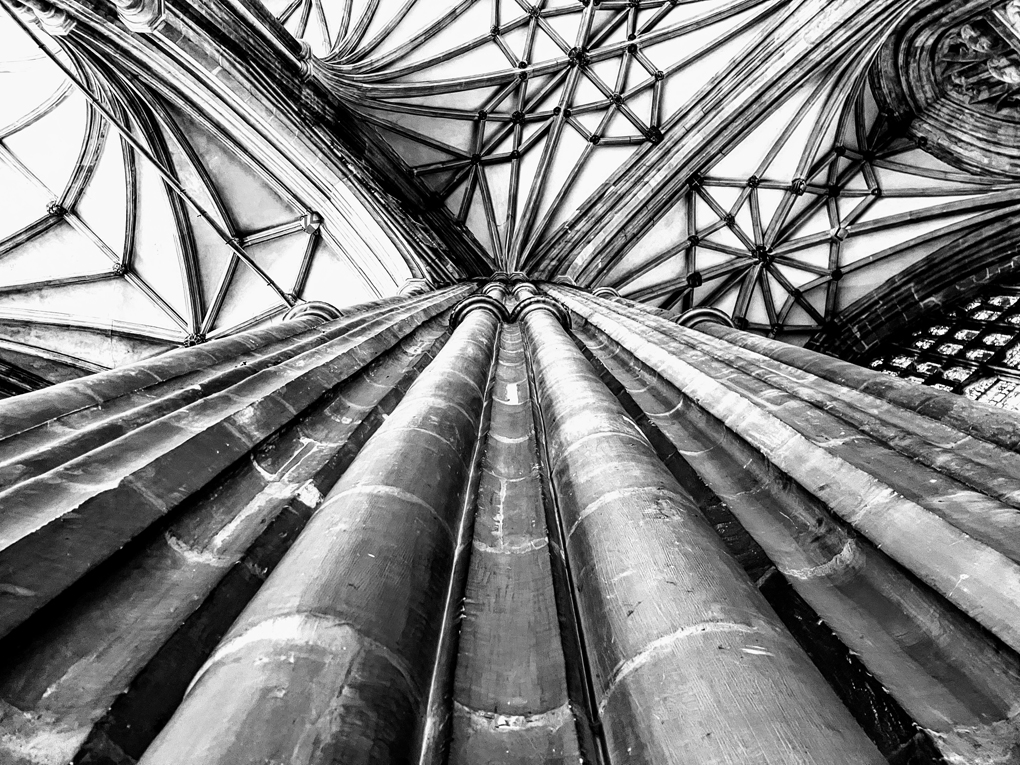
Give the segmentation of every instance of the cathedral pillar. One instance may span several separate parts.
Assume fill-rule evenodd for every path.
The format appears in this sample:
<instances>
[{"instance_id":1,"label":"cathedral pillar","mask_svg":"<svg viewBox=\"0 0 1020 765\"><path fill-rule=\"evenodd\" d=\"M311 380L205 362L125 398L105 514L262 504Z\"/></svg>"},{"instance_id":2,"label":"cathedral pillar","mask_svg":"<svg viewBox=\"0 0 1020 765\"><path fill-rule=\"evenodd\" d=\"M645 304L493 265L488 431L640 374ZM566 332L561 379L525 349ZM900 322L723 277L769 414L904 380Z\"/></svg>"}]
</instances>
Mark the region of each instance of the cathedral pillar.
<instances>
[{"instance_id":1,"label":"cathedral pillar","mask_svg":"<svg viewBox=\"0 0 1020 765\"><path fill-rule=\"evenodd\" d=\"M1019 428L1010 414L724 326L714 312L651 312L604 289L600 295L505 274L501 278L348 308L302 303L274 324L0 402L0 649L0 761L17 765L113 763L224 765L253 761L467 765L480 762L723 763L858 765L914 757L948 763L1013 764L1020 748ZM856 697L818 656L820 628L869 687ZM795 613L775 596L778 587L797 603Z\"/></svg>"},{"instance_id":2,"label":"cathedral pillar","mask_svg":"<svg viewBox=\"0 0 1020 765\"><path fill-rule=\"evenodd\" d=\"M0 681L0 761L57 764L79 757L137 758L173 711L192 676L292 542L329 489L449 335L445 322L450 311L472 288L460 287L411 298L392 299L350 309L335 321L323 305L297 311L298 317L233 337L175 351L133 365L0 402L5 437L0 442L4 544L0 552L0 594L6 654Z\"/></svg>"},{"instance_id":3,"label":"cathedral pillar","mask_svg":"<svg viewBox=\"0 0 1020 765\"><path fill-rule=\"evenodd\" d=\"M948 762L1014 763L1020 741L1016 717L1020 695L1020 585L1017 542L1020 460L1014 450L1018 424L1005 413L813 353L706 321L687 329L633 306L551 286L549 290L580 319L579 337L761 547L793 588L938 745Z\"/></svg>"},{"instance_id":4,"label":"cathedral pillar","mask_svg":"<svg viewBox=\"0 0 1020 765\"><path fill-rule=\"evenodd\" d=\"M493 297L479 295L466 299L453 313L453 335L329 493L296 542L196 676L175 716L146 752L141 763L223 763L270 761L389 763L417 761L434 692L450 662L449 626L455 622L464 572L461 554L468 540L474 491L476 444L483 427L504 306Z\"/></svg>"},{"instance_id":5,"label":"cathedral pillar","mask_svg":"<svg viewBox=\"0 0 1020 765\"><path fill-rule=\"evenodd\" d=\"M652 447L579 350L563 325L567 314L546 296L525 299L513 312L521 322L541 412L566 555L609 762L638 763L751 761L765 763L879 763L884 761L699 512L692 499L660 461ZM584 308L573 292L549 286L548 291L572 307Z\"/></svg>"},{"instance_id":6,"label":"cathedral pillar","mask_svg":"<svg viewBox=\"0 0 1020 765\"><path fill-rule=\"evenodd\" d=\"M449 739L447 765L475 765L479 763L598 762L591 725L570 599L562 569L554 513L542 470L540 431L536 428L534 392L529 375L520 323L506 323L501 334L491 398L491 416L480 459L480 481L475 504L469 563L458 629L458 648L450 711ZM534 289L517 281L511 290L500 284L509 308Z\"/></svg>"}]
</instances>

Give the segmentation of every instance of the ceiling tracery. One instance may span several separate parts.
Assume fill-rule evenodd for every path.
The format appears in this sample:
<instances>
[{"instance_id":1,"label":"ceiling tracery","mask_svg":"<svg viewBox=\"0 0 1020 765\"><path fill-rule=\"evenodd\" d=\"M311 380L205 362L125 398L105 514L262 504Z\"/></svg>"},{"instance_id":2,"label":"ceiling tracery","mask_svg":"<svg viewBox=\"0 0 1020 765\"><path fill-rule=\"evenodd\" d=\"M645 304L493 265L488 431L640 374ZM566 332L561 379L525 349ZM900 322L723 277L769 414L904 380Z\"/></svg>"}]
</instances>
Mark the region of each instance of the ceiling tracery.
<instances>
[{"instance_id":1,"label":"ceiling tracery","mask_svg":"<svg viewBox=\"0 0 1020 765\"><path fill-rule=\"evenodd\" d=\"M841 311L895 274L969 228L1020 210L1020 188L1010 179L969 175L936 159L905 136L901 126L879 110L865 70L852 77L827 74L805 85L723 157L692 179L657 225L629 250L595 270L578 272L577 278L615 286L625 295L674 309L709 304L724 309L743 326L770 334L818 332Z\"/></svg>"},{"instance_id":2,"label":"ceiling tracery","mask_svg":"<svg viewBox=\"0 0 1020 765\"><path fill-rule=\"evenodd\" d=\"M507 270L518 269L547 234L565 221L590 192L629 160L638 146L657 143L676 123L676 112L691 92L710 80L720 66L764 29L769 19L788 3L784 0L698 0L694 2L608 0L596 3L561 0L531 4L522 0L463 0L451 3L324 3L312 0L270 5L293 32L303 36L321 58L317 74L380 129L417 175Z\"/></svg>"},{"instance_id":3,"label":"ceiling tracery","mask_svg":"<svg viewBox=\"0 0 1020 765\"><path fill-rule=\"evenodd\" d=\"M896 274L975 226L1015 212L1020 197L1011 177L967 172L932 156L924 142L913 140L903 117L872 93L872 56L890 30L877 11L873 45L833 54L829 63L803 78L765 113L719 128L736 133L726 149L679 181L670 201L644 230L636 228L626 245L591 258L551 245L594 207L594 192L608 180L645 173L636 151L660 142L705 94L750 74L743 64L799 4L789 2L710 0L683 2L468 0L444 3L283 0L269 5L291 32L307 41L318 58L315 74L374 123L437 197L508 270L521 269L546 279L566 274L582 285L607 284L629 297L674 309L714 304L731 314L741 326L801 342L829 325L848 307ZM675 164L683 164L684 145L678 142Z\"/></svg>"},{"instance_id":4,"label":"ceiling tracery","mask_svg":"<svg viewBox=\"0 0 1020 765\"><path fill-rule=\"evenodd\" d=\"M391 293L411 274L402 264L388 263L392 282L380 285L370 250L352 257L323 223L323 218L261 168L250 154L226 137L209 118L120 73L76 41L44 42L85 88L75 85L11 18L0 16L0 86L5 96L0 109L0 192L5 210L0 225L0 341L15 354L21 345L37 347L80 361L83 371L120 364L170 347L231 333L276 316L297 300L327 300L341 307Z\"/></svg>"},{"instance_id":5,"label":"ceiling tracery","mask_svg":"<svg viewBox=\"0 0 1020 765\"><path fill-rule=\"evenodd\" d=\"M1016 215L1020 199L1016 175L1000 167L958 163L926 126L924 105L897 99L890 84L920 57L911 46L942 55L944 82L970 88L960 106L1009 111L1011 90L985 96L968 76L977 61L949 61L966 46L973 58L984 43L961 26L978 13L1008 12L1011 1L880 3L859 23L858 44L848 46L827 4L780 0L445 0L267 0L267 8L311 48L310 76L385 137L438 207L468 230L500 267L548 279L567 275L582 285L610 285L629 297L677 310L703 305L719 306L746 328L800 342L827 329L887 281L974 231ZM94 105L7 17L0 17L3 42L0 166L5 213L0 223L0 333L8 355L19 342L94 369L243 328L276 316L297 299L323 299L341 306L392 292L413 272L359 234L365 221L322 216L212 114L110 64L109 52L77 32L46 45L81 77ZM450 254L450 273L475 271ZM905 32L889 33L906 16Z\"/></svg>"}]
</instances>

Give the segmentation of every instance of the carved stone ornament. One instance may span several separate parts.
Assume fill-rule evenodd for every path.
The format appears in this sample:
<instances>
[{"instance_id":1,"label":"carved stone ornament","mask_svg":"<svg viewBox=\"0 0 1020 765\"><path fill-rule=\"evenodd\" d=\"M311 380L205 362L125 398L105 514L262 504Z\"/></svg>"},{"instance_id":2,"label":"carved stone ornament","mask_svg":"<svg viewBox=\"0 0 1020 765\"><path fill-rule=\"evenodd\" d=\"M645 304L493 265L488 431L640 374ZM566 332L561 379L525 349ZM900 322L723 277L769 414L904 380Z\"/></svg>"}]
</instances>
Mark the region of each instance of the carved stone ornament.
<instances>
[{"instance_id":1,"label":"carved stone ornament","mask_svg":"<svg viewBox=\"0 0 1020 765\"><path fill-rule=\"evenodd\" d=\"M62 9L45 0L10 0L10 6L26 20L32 22L37 22L49 35L57 37L66 36L76 27L77 21Z\"/></svg>"},{"instance_id":2,"label":"carved stone ornament","mask_svg":"<svg viewBox=\"0 0 1020 765\"><path fill-rule=\"evenodd\" d=\"M872 86L879 105L907 125L909 133L923 148L944 161L968 171L994 175L1020 176L1020 0L948 0L929 0L894 32L882 49L872 73Z\"/></svg>"},{"instance_id":3,"label":"carved stone ornament","mask_svg":"<svg viewBox=\"0 0 1020 765\"><path fill-rule=\"evenodd\" d=\"M121 20L127 28L135 32L146 33L155 31L161 24L165 16L165 5L163 0L111 0Z\"/></svg>"}]
</instances>

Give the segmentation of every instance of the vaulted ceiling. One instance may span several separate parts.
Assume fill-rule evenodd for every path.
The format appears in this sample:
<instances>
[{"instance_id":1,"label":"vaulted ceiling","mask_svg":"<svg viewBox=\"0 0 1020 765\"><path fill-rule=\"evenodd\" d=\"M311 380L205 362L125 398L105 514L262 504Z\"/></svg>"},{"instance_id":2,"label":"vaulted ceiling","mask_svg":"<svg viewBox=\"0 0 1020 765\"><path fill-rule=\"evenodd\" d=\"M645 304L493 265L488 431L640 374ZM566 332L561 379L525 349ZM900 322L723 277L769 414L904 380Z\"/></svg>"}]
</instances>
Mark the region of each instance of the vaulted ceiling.
<instances>
[{"instance_id":1,"label":"vaulted ceiling","mask_svg":"<svg viewBox=\"0 0 1020 765\"><path fill-rule=\"evenodd\" d=\"M273 319L295 301L320 298L341 306L395 292L407 277L435 273L409 241L422 239L450 274L483 274L488 267L617 288L624 296L672 309L717 305L747 328L800 343L826 329L892 279L940 251L967 260L962 242L975 232L1011 223L1020 207L1020 181L1001 168L961 164L926 143L881 88L879 69L916 55L894 39L893 30L944 7L937 2L761 0L266 0L264 12L240 0L223 0L281 49L300 39L310 54L294 87L334 101L387 158L387 173L440 225L415 224L409 235L381 222L371 208L379 183L355 174L346 183L368 207L331 203L346 187L335 182L320 198L271 165L215 112L173 97L153 79L125 76L79 34L55 42L34 25L32 38L11 17L0 16L0 266L0 347L10 361L21 343L81 369L99 368ZM179 39L184 23L171 1L165 23L149 38L160 52L191 55ZM954 21L935 37L959 36L959 24L997 4L954 0ZM294 144L298 165L311 156Z\"/></svg>"},{"instance_id":2,"label":"vaulted ceiling","mask_svg":"<svg viewBox=\"0 0 1020 765\"><path fill-rule=\"evenodd\" d=\"M210 119L112 67L80 45L58 44L37 29L28 35L12 16L0 15L0 284L0 344L9 358L24 361L41 350L48 363L35 364L51 380L114 366L172 347L232 333L278 316L298 300L325 300L341 307L393 293L412 274L399 258L366 244L353 252L344 243L364 238L355 220L342 227L324 225L323 215L278 180Z\"/></svg>"},{"instance_id":3,"label":"vaulted ceiling","mask_svg":"<svg viewBox=\"0 0 1020 765\"><path fill-rule=\"evenodd\" d=\"M367 3L282 2L274 7L291 30L302 35L323 59L323 72L347 101L373 122L419 176L507 270L517 270L593 190L630 162L641 145L660 142L688 98L763 31L784 3L779 0L719 0L678 4L667 1L583 3L563 0L533 4L511 0L463 0L459 2Z\"/></svg>"},{"instance_id":4,"label":"vaulted ceiling","mask_svg":"<svg viewBox=\"0 0 1020 765\"><path fill-rule=\"evenodd\" d=\"M603 2L490 0L325 3L321 0L267 0L289 31L307 41L321 62L318 74L377 128L448 209L507 271L519 269L547 278L566 275L583 285L612 285L625 296L675 310L711 304L731 313L741 326L800 342L829 324L844 310L890 278L972 227L1016 212L1020 194L1016 178L958 170L920 147L873 95L870 73L880 45L911 8L904 2L893 14L872 3L872 30L862 26L854 47L833 46L825 59L785 64L770 43L814 26L821 42L841 21L824 4L789 0L607 0ZM628 185L649 209L619 223L607 213L633 201L612 193ZM734 111L715 93L739 93L742 89L770 100ZM674 165L673 182L649 193L640 188L642 175ZM748 62L770 71L778 91L750 77ZM700 112L730 113L728 123L705 123ZM587 227L603 227L616 237L575 236ZM703 125L715 134L682 138Z\"/></svg>"}]
</instances>

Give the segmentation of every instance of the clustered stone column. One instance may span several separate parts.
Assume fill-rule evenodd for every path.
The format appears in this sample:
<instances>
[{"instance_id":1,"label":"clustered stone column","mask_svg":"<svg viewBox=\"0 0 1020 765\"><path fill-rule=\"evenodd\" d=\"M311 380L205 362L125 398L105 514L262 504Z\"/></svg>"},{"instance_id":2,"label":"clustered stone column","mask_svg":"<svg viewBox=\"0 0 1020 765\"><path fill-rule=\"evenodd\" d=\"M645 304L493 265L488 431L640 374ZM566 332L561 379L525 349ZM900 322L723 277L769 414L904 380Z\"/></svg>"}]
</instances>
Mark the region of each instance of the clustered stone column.
<instances>
[{"instance_id":1,"label":"clustered stone column","mask_svg":"<svg viewBox=\"0 0 1020 765\"><path fill-rule=\"evenodd\" d=\"M465 286L357 307L339 319L314 306L287 321L0 402L0 633L5 634L0 689L0 761L64 764L76 757L117 763L121 755L137 758L180 701L188 682L350 461L445 338L445 315L474 288Z\"/></svg>"},{"instance_id":2,"label":"clustered stone column","mask_svg":"<svg viewBox=\"0 0 1020 765\"><path fill-rule=\"evenodd\" d=\"M579 317L578 338L599 358L764 551L781 574L935 741L949 763L1008 763L1020 756L1020 661L1020 569L1017 565L1020 491L1020 428L1017 419L959 396L939 392L709 321L688 329L622 301L606 300L556 286L549 290Z\"/></svg>"},{"instance_id":3,"label":"clustered stone column","mask_svg":"<svg viewBox=\"0 0 1020 765\"><path fill-rule=\"evenodd\" d=\"M732 762L746 757L755 762L881 763L881 756L729 554L688 495L659 460L650 444L576 347L548 298L533 298L519 307L549 442L550 468L562 512L567 556L570 560L610 762Z\"/></svg>"},{"instance_id":4,"label":"clustered stone column","mask_svg":"<svg viewBox=\"0 0 1020 765\"><path fill-rule=\"evenodd\" d=\"M472 458L485 411L502 306L496 299L479 296L457 311L458 324L450 339L328 495L299 538L196 677L178 712L141 759L147 765L159 763L318 762L412 762L421 744L434 670L442 661L444 614L465 532L473 469Z\"/></svg>"},{"instance_id":5,"label":"clustered stone column","mask_svg":"<svg viewBox=\"0 0 1020 765\"><path fill-rule=\"evenodd\" d=\"M0 402L0 762L24 765L303 763L650 763L877 764L894 757L866 720L879 712L849 708L814 661L808 634L777 615L710 519L720 509L842 645L859 659L949 763L1011 763L1020 755L1020 575L1018 422L1002 412L727 327L714 314L690 314L686 326L616 296L500 274L485 285L467 284L345 309L305 304L277 324Z\"/></svg>"},{"instance_id":6,"label":"clustered stone column","mask_svg":"<svg viewBox=\"0 0 1020 765\"><path fill-rule=\"evenodd\" d=\"M500 338L488 431L479 463L480 481L475 506L468 575L465 583L452 697L448 763L455 765L484 763L597 761L578 663L579 648L571 620L560 621L556 597L563 601L562 569L549 551L555 546L553 504L537 465L541 463L539 433L534 416L535 404L519 321L505 324ZM518 282L512 292L507 287L495 286L512 310L530 285Z\"/></svg>"}]
</instances>

